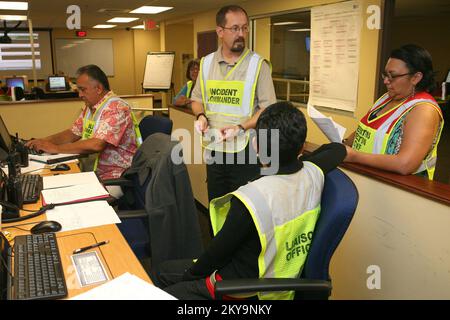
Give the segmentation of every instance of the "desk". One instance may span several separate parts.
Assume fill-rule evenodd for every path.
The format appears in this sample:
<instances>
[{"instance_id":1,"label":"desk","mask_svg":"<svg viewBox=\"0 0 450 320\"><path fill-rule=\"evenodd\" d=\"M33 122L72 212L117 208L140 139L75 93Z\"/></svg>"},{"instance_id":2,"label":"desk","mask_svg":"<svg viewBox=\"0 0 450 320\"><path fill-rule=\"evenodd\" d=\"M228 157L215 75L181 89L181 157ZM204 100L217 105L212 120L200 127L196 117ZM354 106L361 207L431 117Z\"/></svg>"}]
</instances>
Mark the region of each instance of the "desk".
<instances>
[{"instance_id":1,"label":"desk","mask_svg":"<svg viewBox=\"0 0 450 320\"><path fill-rule=\"evenodd\" d=\"M126 272L133 274L150 283L151 280L130 248L122 235L116 225L106 225L102 226L57 233L56 234L68 291L68 299L89 290L102 283L81 288L78 282L74 268L72 265L71 257L73 250L85 246L92 244L98 241L109 240L109 244L94 249L98 254L108 274L110 280L117 277ZM15 236L19 235L28 234L28 232L13 228L8 229L8 226L46 220L45 214L29 220L13 223L3 223L3 230L11 233ZM41 207L41 200L37 203L23 206L25 209L36 210ZM79 172L78 166L74 163L70 163L71 169L68 173L74 173ZM50 171L45 170L43 176L47 175L51 175ZM20 227L26 229L30 229L33 225ZM22 216L30 213L21 211Z\"/></svg>"}]
</instances>

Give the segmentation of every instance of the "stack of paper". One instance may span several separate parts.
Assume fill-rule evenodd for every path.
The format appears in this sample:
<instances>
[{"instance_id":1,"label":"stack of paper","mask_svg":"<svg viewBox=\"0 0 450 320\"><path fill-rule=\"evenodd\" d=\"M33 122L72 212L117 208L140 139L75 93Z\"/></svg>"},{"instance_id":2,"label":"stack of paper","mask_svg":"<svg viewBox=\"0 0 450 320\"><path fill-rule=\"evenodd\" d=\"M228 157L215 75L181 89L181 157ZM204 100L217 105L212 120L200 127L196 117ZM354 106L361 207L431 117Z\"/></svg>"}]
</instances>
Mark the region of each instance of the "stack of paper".
<instances>
[{"instance_id":1,"label":"stack of paper","mask_svg":"<svg viewBox=\"0 0 450 320\"><path fill-rule=\"evenodd\" d=\"M42 192L43 204L51 204L74 203L92 200L103 199L108 198L109 194L101 184L94 172L82 172L84 173L67 174L55 176L43 177L43 190Z\"/></svg>"},{"instance_id":2,"label":"stack of paper","mask_svg":"<svg viewBox=\"0 0 450 320\"><path fill-rule=\"evenodd\" d=\"M319 128L327 137L331 142L342 142L346 131L346 128L337 123L330 117L325 116L316 109L310 104L308 102L307 111L309 116L316 124Z\"/></svg>"},{"instance_id":3,"label":"stack of paper","mask_svg":"<svg viewBox=\"0 0 450 320\"><path fill-rule=\"evenodd\" d=\"M47 176L43 177L43 189L48 189L65 187L84 184L89 184L94 183L98 184L100 183L95 173L91 171L92 172L85 172L69 174L58 175L52 176Z\"/></svg>"},{"instance_id":4,"label":"stack of paper","mask_svg":"<svg viewBox=\"0 0 450 320\"><path fill-rule=\"evenodd\" d=\"M124 274L112 280L89 291L81 294L72 298L72 300L176 300L176 298L153 285L127 272Z\"/></svg>"},{"instance_id":5,"label":"stack of paper","mask_svg":"<svg viewBox=\"0 0 450 320\"><path fill-rule=\"evenodd\" d=\"M100 199L105 199L109 197L109 193L105 189L100 183L89 183L87 184L75 185L67 187L57 188L42 190L42 201L44 205L51 204L57 204L74 203Z\"/></svg>"},{"instance_id":6,"label":"stack of paper","mask_svg":"<svg viewBox=\"0 0 450 320\"><path fill-rule=\"evenodd\" d=\"M105 201L91 201L93 202L88 202L68 205L58 206L46 212L47 220L56 221L62 225L62 231L67 231L98 226L112 224L116 224L121 222L113 208Z\"/></svg>"}]
</instances>

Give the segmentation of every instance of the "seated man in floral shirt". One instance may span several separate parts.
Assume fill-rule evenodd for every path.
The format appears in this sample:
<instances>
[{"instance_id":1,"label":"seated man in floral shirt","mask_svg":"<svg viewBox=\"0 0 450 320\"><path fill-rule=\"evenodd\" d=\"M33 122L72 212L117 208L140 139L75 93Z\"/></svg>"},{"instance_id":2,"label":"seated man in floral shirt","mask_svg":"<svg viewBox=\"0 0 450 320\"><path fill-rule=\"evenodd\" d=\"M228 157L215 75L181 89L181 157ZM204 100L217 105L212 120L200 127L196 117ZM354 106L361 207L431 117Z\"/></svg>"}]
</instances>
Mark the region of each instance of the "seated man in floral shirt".
<instances>
[{"instance_id":1,"label":"seated man in floral shirt","mask_svg":"<svg viewBox=\"0 0 450 320\"><path fill-rule=\"evenodd\" d=\"M80 98L84 101L86 106L71 128L45 138L28 141L27 146L39 151L54 153L71 153L94 154L94 166L89 168L83 168L84 172L93 169L102 180L120 177L123 171L130 167L133 156L142 141L139 130L130 107L125 101L115 96L110 89L108 80L104 72L97 65L89 65L80 68L77 72L77 86Z\"/></svg>"}]
</instances>

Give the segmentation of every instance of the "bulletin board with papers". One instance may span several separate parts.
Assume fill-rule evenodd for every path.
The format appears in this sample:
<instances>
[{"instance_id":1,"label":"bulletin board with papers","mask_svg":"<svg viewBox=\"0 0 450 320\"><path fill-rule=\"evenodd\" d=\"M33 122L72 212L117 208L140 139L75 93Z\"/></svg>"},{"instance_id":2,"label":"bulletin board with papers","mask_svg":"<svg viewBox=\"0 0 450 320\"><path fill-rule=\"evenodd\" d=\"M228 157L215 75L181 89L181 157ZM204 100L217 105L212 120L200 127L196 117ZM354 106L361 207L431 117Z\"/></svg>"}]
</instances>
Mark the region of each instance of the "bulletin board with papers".
<instances>
[{"instance_id":1,"label":"bulletin board with papers","mask_svg":"<svg viewBox=\"0 0 450 320\"><path fill-rule=\"evenodd\" d=\"M311 11L311 49L310 72L310 93L309 104L316 106L321 106L353 112L356 108L358 87L360 44L360 39L362 24L362 16L361 5L355 0L335 4L313 7Z\"/></svg>"}]
</instances>

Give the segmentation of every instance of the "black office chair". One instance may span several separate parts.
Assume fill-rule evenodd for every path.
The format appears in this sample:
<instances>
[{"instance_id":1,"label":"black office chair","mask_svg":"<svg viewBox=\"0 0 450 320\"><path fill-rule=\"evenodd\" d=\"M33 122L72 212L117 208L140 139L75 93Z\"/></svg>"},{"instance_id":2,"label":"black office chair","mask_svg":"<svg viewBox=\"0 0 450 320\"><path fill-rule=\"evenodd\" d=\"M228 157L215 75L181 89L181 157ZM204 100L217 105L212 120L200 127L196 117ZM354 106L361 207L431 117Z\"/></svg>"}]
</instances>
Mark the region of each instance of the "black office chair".
<instances>
[{"instance_id":1,"label":"black office chair","mask_svg":"<svg viewBox=\"0 0 450 320\"><path fill-rule=\"evenodd\" d=\"M143 259L147 258L151 256L148 217L145 211L145 192L151 179L150 175L147 180L142 183L139 180L137 175L130 175L130 177L106 181L104 185L120 185L124 191L125 195L123 199L118 204L119 216L123 222L117 226L138 258ZM152 134L160 132L169 135L171 134L173 124L171 118L149 115L143 118L139 123L139 128L143 141Z\"/></svg>"},{"instance_id":2,"label":"black office chair","mask_svg":"<svg viewBox=\"0 0 450 320\"><path fill-rule=\"evenodd\" d=\"M121 185L125 194L120 200L118 215L122 221L118 227L136 255L140 260L151 258L152 267L166 260L187 258L200 255L203 250L201 231L187 169L184 163L174 164L171 158L171 151L179 142L172 141L169 135L156 133L144 139L144 142L135 155L132 165L115 184L113 179L108 181L106 185Z\"/></svg>"},{"instance_id":3,"label":"black office chair","mask_svg":"<svg viewBox=\"0 0 450 320\"><path fill-rule=\"evenodd\" d=\"M315 229L309 252L303 270L298 278L290 279L283 278L269 279L241 279L220 281L216 283L215 290L217 297L241 293L265 291L295 291L295 299L328 299L332 289L329 273L329 266L331 258L349 226L357 206L358 200L358 192L352 180L339 169L334 169L326 175L324 188L321 201L321 211Z\"/></svg>"},{"instance_id":4,"label":"black office chair","mask_svg":"<svg viewBox=\"0 0 450 320\"><path fill-rule=\"evenodd\" d=\"M139 123L139 127L143 140L154 133L159 132L170 135L172 131L173 123L171 119L163 116L148 115L143 118Z\"/></svg>"}]
</instances>

